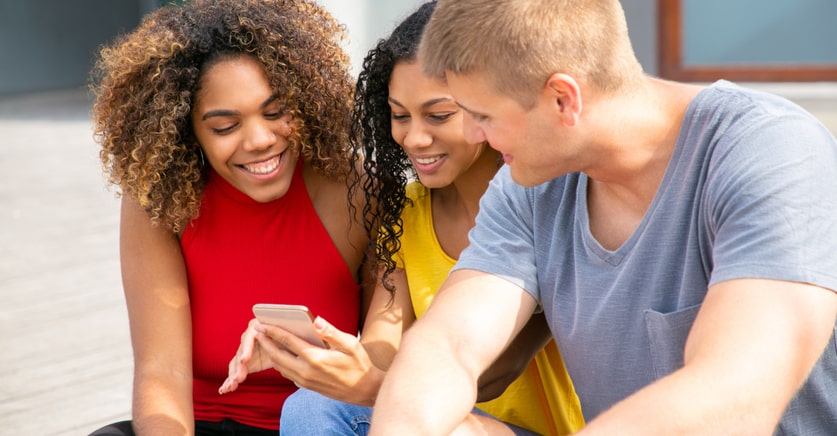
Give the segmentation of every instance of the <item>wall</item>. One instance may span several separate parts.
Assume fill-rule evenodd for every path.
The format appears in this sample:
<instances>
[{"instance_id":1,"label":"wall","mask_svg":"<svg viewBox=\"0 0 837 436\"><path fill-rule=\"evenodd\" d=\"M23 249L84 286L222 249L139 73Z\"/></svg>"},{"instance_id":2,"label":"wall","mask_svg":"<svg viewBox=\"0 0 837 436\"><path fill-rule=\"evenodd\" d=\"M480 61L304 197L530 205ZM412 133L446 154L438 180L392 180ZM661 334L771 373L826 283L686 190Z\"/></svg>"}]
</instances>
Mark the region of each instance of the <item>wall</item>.
<instances>
[{"instance_id":1,"label":"wall","mask_svg":"<svg viewBox=\"0 0 837 436\"><path fill-rule=\"evenodd\" d=\"M325 8L339 21L345 24L350 39L345 47L351 59L354 75L358 74L364 57L380 38L387 36L400 21L425 1L422 0L317 0L317 2Z\"/></svg>"},{"instance_id":2,"label":"wall","mask_svg":"<svg viewBox=\"0 0 837 436\"><path fill-rule=\"evenodd\" d=\"M658 27L657 16L657 0L621 0L628 24L629 33L635 53L645 72L652 75L656 75L658 71L657 52Z\"/></svg>"},{"instance_id":3,"label":"wall","mask_svg":"<svg viewBox=\"0 0 837 436\"><path fill-rule=\"evenodd\" d=\"M317 0L319 4L326 8L340 21L347 25L350 41L346 48L352 60L354 74L358 73L360 65L367 51L375 44L378 39L386 36L399 21L419 6L425 0ZM656 0L622 0L628 22L629 30L634 49L640 62L648 74L656 74L657 70L656 52L657 36L657 15Z\"/></svg>"},{"instance_id":4,"label":"wall","mask_svg":"<svg viewBox=\"0 0 837 436\"><path fill-rule=\"evenodd\" d=\"M141 14L154 5L147 0L0 0L0 92L0 96L30 92L74 88L86 85L97 47L110 40L120 32L132 29L139 21Z\"/></svg>"},{"instance_id":5,"label":"wall","mask_svg":"<svg viewBox=\"0 0 837 436\"><path fill-rule=\"evenodd\" d=\"M0 0L0 97L16 94L76 88L86 86L97 48L110 41L118 34L133 29L144 14L168 0ZM386 36L401 19L421 4L424 0L316 0L347 25L350 38L347 47L356 74L364 56L379 38ZM656 0L623 0L631 34L639 60L650 74L656 73Z\"/></svg>"}]
</instances>

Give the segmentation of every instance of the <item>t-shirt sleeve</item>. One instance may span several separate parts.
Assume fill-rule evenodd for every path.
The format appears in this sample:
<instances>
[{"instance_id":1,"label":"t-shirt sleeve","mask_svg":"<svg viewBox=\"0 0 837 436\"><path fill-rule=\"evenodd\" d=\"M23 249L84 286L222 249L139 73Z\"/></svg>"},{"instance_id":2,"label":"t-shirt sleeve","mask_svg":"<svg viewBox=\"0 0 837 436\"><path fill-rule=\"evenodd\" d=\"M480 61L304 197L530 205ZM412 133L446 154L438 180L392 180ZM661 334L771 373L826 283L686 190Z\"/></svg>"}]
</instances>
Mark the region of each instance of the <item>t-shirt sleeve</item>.
<instances>
[{"instance_id":1,"label":"t-shirt sleeve","mask_svg":"<svg viewBox=\"0 0 837 436\"><path fill-rule=\"evenodd\" d=\"M714 156L708 176L708 189L705 199L710 210L709 225L715 235L712 250L714 264L710 284L737 278L756 277L810 283L833 290L837 289L837 172L837 144L831 134L817 122L803 114L793 113L761 124L757 118L739 127L739 134L726 136L737 143Z\"/></svg>"},{"instance_id":2,"label":"t-shirt sleeve","mask_svg":"<svg viewBox=\"0 0 837 436\"><path fill-rule=\"evenodd\" d=\"M533 233L533 209L529 190L516 184L512 179L508 168L504 166L498 171L480 202L480 211L477 216L475 226L469 233L469 245L461 254L459 260L453 270L470 269L485 272L505 279L522 288L539 302Z\"/></svg>"}]
</instances>

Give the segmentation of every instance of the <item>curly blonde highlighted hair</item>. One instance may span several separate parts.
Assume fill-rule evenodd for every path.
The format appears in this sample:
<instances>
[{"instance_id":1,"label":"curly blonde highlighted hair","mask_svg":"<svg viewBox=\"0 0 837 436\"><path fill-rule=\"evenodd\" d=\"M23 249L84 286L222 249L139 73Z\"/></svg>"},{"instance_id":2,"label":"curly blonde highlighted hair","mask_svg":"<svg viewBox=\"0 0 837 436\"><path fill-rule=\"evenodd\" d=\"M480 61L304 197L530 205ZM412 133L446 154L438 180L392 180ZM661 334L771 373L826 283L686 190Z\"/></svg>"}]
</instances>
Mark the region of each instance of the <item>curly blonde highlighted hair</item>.
<instances>
[{"instance_id":1,"label":"curly blonde highlighted hair","mask_svg":"<svg viewBox=\"0 0 837 436\"><path fill-rule=\"evenodd\" d=\"M297 124L292 140L297 144L302 157L324 176L337 180L343 179L350 171L349 126L354 82L349 72L348 58L340 46L345 37L345 30L332 16L311 0L196 0L179 6L166 6L147 15L135 31L119 37L101 50L92 74L94 137L101 145L100 157L110 184L119 186L121 194L136 199L156 223L178 232L197 214L208 173L192 129L190 117L203 71L220 60L243 55L254 56L264 67L271 85Z\"/></svg>"}]
</instances>

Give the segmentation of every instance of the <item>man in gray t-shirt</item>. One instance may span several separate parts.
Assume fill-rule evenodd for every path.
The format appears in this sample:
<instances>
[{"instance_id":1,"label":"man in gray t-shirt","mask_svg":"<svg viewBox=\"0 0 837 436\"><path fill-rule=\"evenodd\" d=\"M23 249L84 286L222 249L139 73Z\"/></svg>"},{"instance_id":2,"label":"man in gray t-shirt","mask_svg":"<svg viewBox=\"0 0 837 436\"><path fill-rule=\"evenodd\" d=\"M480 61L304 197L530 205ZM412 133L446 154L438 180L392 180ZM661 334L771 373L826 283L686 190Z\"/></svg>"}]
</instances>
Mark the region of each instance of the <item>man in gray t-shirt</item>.
<instances>
[{"instance_id":1,"label":"man in gray t-shirt","mask_svg":"<svg viewBox=\"0 0 837 436\"><path fill-rule=\"evenodd\" d=\"M615 250L600 245L589 229L587 195L590 179L582 173L573 173L527 189L514 183L507 168L498 175L483 199L478 224L471 235L472 243L454 269L483 271L510 279L542 304L588 420L644 386L682 367L685 341L709 287L729 280L754 278L814 283L837 289L837 230L834 226L835 202L834 183L822 183L820 178L834 172L836 148L828 133L797 107L770 95L749 92L727 82L720 82L700 92L689 107L669 165L656 194L633 234ZM828 435L837 430L837 353L833 339L803 391L781 425L791 435L796 428L812 429L819 423L830 423Z\"/></svg>"},{"instance_id":2,"label":"man in gray t-shirt","mask_svg":"<svg viewBox=\"0 0 837 436\"><path fill-rule=\"evenodd\" d=\"M471 409L477 378L511 340L538 304L542 306L576 389L588 424L583 434L759 434L824 435L837 433L837 291L837 141L822 125L796 105L772 95L750 91L724 81L704 87L664 81L643 75L634 61L619 1L441 0L423 38L420 59L429 73L446 75L450 90L466 114L465 133L470 141L486 140L503 153L507 166L499 172L483 198L470 244L424 317L410 329L381 389L372 423L372 434L444 434Z\"/></svg>"}]
</instances>

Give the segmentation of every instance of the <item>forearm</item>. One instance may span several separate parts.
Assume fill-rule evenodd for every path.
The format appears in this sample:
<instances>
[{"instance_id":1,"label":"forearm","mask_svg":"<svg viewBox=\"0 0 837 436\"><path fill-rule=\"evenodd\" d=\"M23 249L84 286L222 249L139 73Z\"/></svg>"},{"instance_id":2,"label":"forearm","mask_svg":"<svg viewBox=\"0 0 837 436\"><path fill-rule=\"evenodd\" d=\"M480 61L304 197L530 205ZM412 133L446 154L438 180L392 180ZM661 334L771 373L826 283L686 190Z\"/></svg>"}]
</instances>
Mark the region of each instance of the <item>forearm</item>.
<instances>
[{"instance_id":1,"label":"forearm","mask_svg":"<svg viewBox=\"0 0 837 436\"><path fill-rule=\"evenodd\" d=\"M375 406L370 435L448 435L468 414L476 401L476 375L463 368L463 364L457 360L457 348L443 332L422 330L414 327L404 336L404 346L397 356L381 388Z\"/></svg>"},{"instance_id":2,"label":"forearm","mask_svg":"<svg viewBox=\"0 0 837 436\"><path fill-rule=\"evenodd\" d=\"M589 424L582 434L612 434L614 428L623 434L771 434L794 395L807 378L831 337L837 311L837 298L832 292L809 285L778 281L744 279L719 283L710 288L687 340L683 368L641 390L616 405Z\"/></svg>"},{"instance_id":3,"label":"forearm","mask_svg":"<svg viewBox=\"0 0 837 436\"><path fill-rule=\"evenodd\" d=\"M735 380L731 374L721 377L710 377L706 374L700 375L681 370L650 385L617 404L589 423L578 435L613 435L679 434L684 435L715 434L735 435L740 434L772 434L781 412L774 402L764 400L776 394L751 389L752 383L745 377Z\"/></svg>"},{"instance_id":4,"label":"forearm","mask_svg":"<svg viewBox=\"0 0 837 436\"><path fill-rule=\"evenodd\" d=\"M194 419L191 386L191 381L180 379L175 380L152 376L135 374L135 378L132 409L134 431L138 435L185 435L190 436L194 434Z\"/></svg>"},{"instance_id":5,"label":"forearm","mask_svg":"<svg viewBox=\"0 0 837 436\"><path fill-rule=\"evenodd\" d=\"M393 295L381 284L383 279L380 273L377 279L378 285L375 290L369 309L367 319L361 334L360 341L373 367L366 376L365 401L356 404L372 406L377 398L380 388L398 350L403 333L411 326L415 319L413 314L412 303L409 296L409 286L403 269L396 269L390 277L396 290Z\"/></svg>"},{"instance_id":6,"label":"forearm","mask_svg":"<svg viewBox=\"0 0 837 436\"><path fill-rule=\"evenodd\" d=\"M478 377L502 352L527 322L536 302L522 290L504 279L473 270L459 270L451 273L425 313L408 331L381 388L374 410L370 435L449 435L471 411L476 401Z\"/></svg>"}]
</instances>

